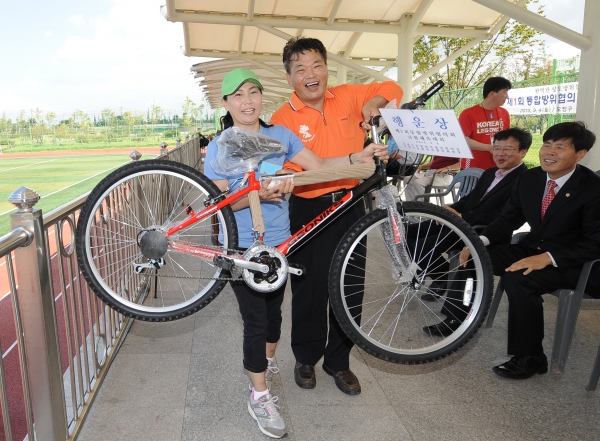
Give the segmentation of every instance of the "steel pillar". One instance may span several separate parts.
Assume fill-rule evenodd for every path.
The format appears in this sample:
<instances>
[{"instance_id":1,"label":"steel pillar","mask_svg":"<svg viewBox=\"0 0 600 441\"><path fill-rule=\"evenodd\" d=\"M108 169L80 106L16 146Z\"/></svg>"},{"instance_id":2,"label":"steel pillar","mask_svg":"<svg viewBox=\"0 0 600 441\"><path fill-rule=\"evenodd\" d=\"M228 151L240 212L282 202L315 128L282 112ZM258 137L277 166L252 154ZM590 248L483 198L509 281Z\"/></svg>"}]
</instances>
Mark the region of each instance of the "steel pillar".
<instances>
[{"instance_id":1,"label":"steel pillar","mask_svg":"<svg viewBox=\"0 0 600 441\"><path fill-rule=\"evenodd\" d=\"M598 138L595 146L584 158L581 163L595 171L600 169L600 110L599 106L600 82L600 29L598 25L600 21L600 2L596 0L585 0L583 35L589 38L592 43L590 48L582 52L580 64L579 85L577 103L576 119L585 122L590 130L594 132Z\"/></svg>"}]
</instances>

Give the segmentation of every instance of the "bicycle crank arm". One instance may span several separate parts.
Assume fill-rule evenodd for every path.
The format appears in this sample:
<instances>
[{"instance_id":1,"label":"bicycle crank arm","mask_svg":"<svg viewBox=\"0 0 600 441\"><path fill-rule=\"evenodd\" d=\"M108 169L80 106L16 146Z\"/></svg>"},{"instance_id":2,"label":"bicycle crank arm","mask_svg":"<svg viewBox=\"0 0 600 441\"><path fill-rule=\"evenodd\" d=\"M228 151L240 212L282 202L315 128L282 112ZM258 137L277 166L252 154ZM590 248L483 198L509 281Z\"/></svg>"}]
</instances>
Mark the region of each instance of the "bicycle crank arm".
<instances>
[{"instance_id":1,"label":"bicycle crank arm","mask_svg":"<svg viewBox=\"0 0 600 441\"><path fill-rule=\"evenodd\" d=\"M235 266L253 271L262 272L260 273L266 274L270 271L268 265L249 261L235 257L215 256L214 262L216 266L223 268L227 270L231 270L233 266Z\"/></svg>"},{"instance_id":2,"label":"bicycle crank arm","mask_svg":"<svg viewBox=\"0 0 600 441\"><path fill-rule=\"evenodd\" d=\"M293 267L292 264L289 264L288 269L288 273L289 273L293 275L300 276L304 274L306 268L298 266L297 267Z\"/></svg>"}]
</instances>

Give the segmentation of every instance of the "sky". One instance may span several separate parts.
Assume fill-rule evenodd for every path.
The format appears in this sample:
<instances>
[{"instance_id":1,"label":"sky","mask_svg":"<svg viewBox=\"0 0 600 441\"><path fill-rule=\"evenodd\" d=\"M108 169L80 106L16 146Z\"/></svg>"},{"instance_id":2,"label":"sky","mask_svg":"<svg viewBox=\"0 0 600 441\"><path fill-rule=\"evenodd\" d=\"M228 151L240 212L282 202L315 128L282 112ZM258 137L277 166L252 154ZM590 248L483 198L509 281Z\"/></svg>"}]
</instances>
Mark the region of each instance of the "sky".
<instances>
[{"instance_id":1,"label":"sky","mask_svg":"<svg viewBox=\"0 0 600 441\"><path fill-rule=\"evenodd\" d=\"M14 117L19 110L41 109L59 114L70 114L78 108L89 114L99 114L102 109L143 111L153 104L173 113L181 113L181 105L187 96L199 103L201 96L197 83L190 72L190 67L203 59L183 56L180 48L183 44L183 24L167 22L160 13L159 7L166 0L20 0L5 0L3 4L0 24L0 111ZM582 30L584 0L540 0L545 7L546 17L578 32ZM548 55L560 59L577 55L579 51L550 37L545 37Z\"/></svg>"}]
</instances>

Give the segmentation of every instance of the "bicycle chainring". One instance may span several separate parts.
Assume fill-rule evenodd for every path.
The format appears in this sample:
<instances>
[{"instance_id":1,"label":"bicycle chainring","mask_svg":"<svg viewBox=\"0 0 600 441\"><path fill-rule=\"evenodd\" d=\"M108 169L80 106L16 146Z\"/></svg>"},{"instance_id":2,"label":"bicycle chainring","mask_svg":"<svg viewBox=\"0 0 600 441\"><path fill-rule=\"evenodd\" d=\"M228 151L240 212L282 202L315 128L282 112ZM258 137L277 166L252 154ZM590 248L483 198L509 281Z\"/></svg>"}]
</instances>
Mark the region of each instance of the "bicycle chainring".
<instances>
[{"instance_id":1,"label":"bicycle chainring","mask_svg":"<svg viewBox=\"0 0 600 441\"><path fill-rule=\"evenodd\" d=\"M242 274L243 279L248 286L256 291L265 293L274 291L279 288L286 282L288 273L288 263L286 257L280 252L276 248L268 246L262 243L254 243L244 254L244 258L249 261L255 262L268 265L269 269L267 274L253 270L243 269Z\"/></svg>"}]
</instances>

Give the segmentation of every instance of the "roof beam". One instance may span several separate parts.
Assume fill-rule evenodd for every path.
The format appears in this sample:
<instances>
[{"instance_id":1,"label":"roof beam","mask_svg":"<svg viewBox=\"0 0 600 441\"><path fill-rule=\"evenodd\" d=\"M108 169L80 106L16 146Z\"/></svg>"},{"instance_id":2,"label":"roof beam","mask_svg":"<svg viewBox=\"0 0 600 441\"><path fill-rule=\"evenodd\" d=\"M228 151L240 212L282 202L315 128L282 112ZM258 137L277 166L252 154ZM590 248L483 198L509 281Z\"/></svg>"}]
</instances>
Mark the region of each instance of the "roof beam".
<instances>
[{"instance_id":1,"label":"roof beam","mask_svg":"<svg viewBox=\"0 0 600 441\"><path fill-rule=\"evenodd\" d=\"M433 0L421 0L421 1L417 9L413 15L405 31L405 35L413 36L424 15L429 8Z\"/></svg>"},{"instance_id":2,"label":"roof beam","mask_svg":"<svg viewBox=\"0 0 600 441\"><path fill-rule=\"evenodd\" d=\"M567 28L526 9L505 0L472 0L475 2L530 26L544 33L584 51L589 49L592 45L591 40L579 33L571 30Z\"/></svg>"},{"instance_id":3,"label":"roof beam","mask_svg":"<svg viewBox=\"0 0 600 441\"><path fill-rule=\"evenodd\" d=\"M182 52L183 52L185 56L190 56L190 39L189 24L187 23L182 23L184 40L184 44Z\"/></svg>"},{"instance_id":4,"label":"roof beam","mask_svg":"<svg viewBox=\"0 0 600 441\"><path fill-rule=\"evenodd\" d=\"M285 78L285 73L280 70L265 63L258 61L254 59L250 56L244 56L240 58L249 62L253 65L260 68L268 71L276 75L281 78ZM285 86L288 87L287 83L285 83Z\"/></svg>"},{"instance_id":5,"label":"roof beam","mask_svg":"<svg viewBox=\"0 0 600 441\"><path fill-rule=\"evenodd\" d=\"M343 0L335 0L334 4L331 9L329 16L327 20L327 25L331 26L333 23L340 7Z\"/></svg>"},{"instance_id":6,"label":"roof beam","mask_svg":"<svg viewBox=\"0 0 600 441\"><path fill-rule=\"evenodd\" d=\"M161 6L160 7L160 11L164 18L168 20L169 21L173 21L172 18L174 17L175 13L175 0L166 0L166 4Z\"/></svg>"},{"instance_id":7,"label":"roof beam","mask_svg":"<svg viewBox=\"0 0 600 441\"><path fill-rule=\"evenodd\" d=\"M295 17L291 18L277 17L254 16L252 24L256 26L262 25L270 27L294 29L329 30L352 32L368 32L390 34L398 34L404 31L398 22L382 21L377 22L361 21L335 20L331 25L327 25L327 21L323 18L311 17ZM246 14L237 15L217 13L209 13L202 11L185 11L177 10L173 16L165 16L167 20L174 22L197 23L227 25L248 25ZM446 25L430 24L423 24L418 27L417 33L425 35L447 36L461 38L478 38L487 36L487 29L467 29L463 27L454 27Z\"/></svg>"},{"instance_id":8,"label":"roof beam","mask_svg":"<svg viewBox=\"0 0 600 441\"><path fill-rule=\"evenodd\" d=\"M255 4L255 0L249 0L248 7L247 21L253 21L254 15Z\"/></svg>"},{"instance_id":9,"label":"roof beam","mask_svg":"<svg viewBox=\"0 0 600 441\"><path fill-rule=\"evenodd\" d=\"M439 63L431 68L413 81L413 88L417 86L460 56L464 54L484 40L482 37L477 39L473 39L464 46L451 54ZM503 14L489 32L490 38L500 31L510 18L510 17ZM528 0L519 0L516 4L517 6L521 6L527 3Z\"/></svg>"},{"instance_id":10,"label":"roof beam","mask_svg":"<svg viewBox=\"0 0 600 441\"><path fill-rule=\"evenodd\" d=\"M253 60L259 60L265 62L276 62L281 63L281 54L270 54L256 53L242 52L241 56L237 56L237 51L227 51L207 49L189 48L190 56L197 57L233 59L240 59L240 57L245 58L245 56L252 57ZM391 59L370 59L354 58L350 57L349 61L362 66L388 66L396 61Z\"/></svg>"},{"instance_id":11,"label":"roof beam","mask_svg":"<svg viewBox=\"0 0 600 441\"><path fill-rule=\"evenodd\" d=\"M463 29L444 25L426 24L419 24L414 34L443 37L456 38L466 38L470 39L475 38L488 38L488 30L476 29Z\"/></svg>"},{"instance_id":12,"label":"roof beam","mask_svg":"<svg viewBox=\"0 0 600 441\"><path fill-rule=\"evenodd\" d=\"M362 66L333 53L327 52L328 59L335 61L339 64L343 65L369 76L370 76L380 81L389 81L392 79L379 74L379 72L369 68ZM289 40L292 36L284 32L277 29L271 28L267 26L256 26L264 31L280 37L285 40Z\"/></svg>"},{"instance_id":13,"label":"roof beam","mask_svg":"<svg viewBox=\"0 0 600 441\"><path fill-rule=\"evenodd\" d=\"M244 36L245 26L240 26L239 36L238 43L238 49L237 53L239 57L242 53L242 49L243 41Z\"/></svg>"},{"instance_id":14,"label":"roof beam","mask_svg":"<svg viewBox=\"0 0 600 441\"><path fill-rule=\"evenodd\" d=\"M354 32L350 39L349 40L347 45L345 49L344 50L344 58L349 59L351 53L362 34L361 32Z\"/></svg>"},{"instance_id":15,"label":"roof beam","mask_svg":"<svg viewBox=\"0 0 600 441\"><path fill-rule=\"evenodd\" d=\"M363 74L371 77L379 81L393 81L388 77L386 77L380 74L379 71L360 65L335 54L328 53L328 59L335 61L339 64L346 66L354 70Z\"/></svg>"}]
</instances>

